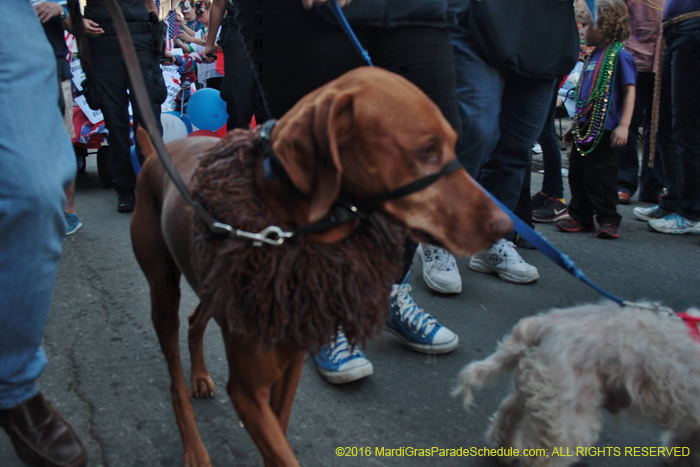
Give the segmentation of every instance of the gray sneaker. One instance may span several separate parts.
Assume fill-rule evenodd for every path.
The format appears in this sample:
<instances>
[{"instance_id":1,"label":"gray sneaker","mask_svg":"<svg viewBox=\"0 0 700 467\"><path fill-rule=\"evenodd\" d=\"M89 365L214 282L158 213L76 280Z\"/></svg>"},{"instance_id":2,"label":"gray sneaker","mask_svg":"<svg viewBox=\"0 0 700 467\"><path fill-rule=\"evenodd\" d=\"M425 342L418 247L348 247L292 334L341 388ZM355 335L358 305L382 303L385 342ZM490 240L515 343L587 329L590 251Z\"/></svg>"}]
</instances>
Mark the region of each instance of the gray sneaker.
<instances>
[{"instance_id":1,"label":"gray sneaker","mask_svg":"<svg viewBox=\"0 0 700 467\"><path fill-rule=\"evenodd\" d=\"M445 294L456 294L461 292L462 288L462 280L453 255L446 249L423 243L418 247L419 257L423 264L423 277L427 285L434 291Z\"/></svg>"},{"instance_id":2,"label":"gray sneaker","mask_svg":"<svg viewBox=\"0 0 700 467\"><path fill-rule=\"evenodd\" d=\"M671 212L664 210L658 205L646 208L642 207L635 207L632 212L634 217L638 220L643 221L647 221L656 219L660 219L672 213Z\"/></svg>"},{"instance_id":3,"label":"gray sneaker","mask_svg":"<svg viewBox=\"0 0 700 467\"><path fill-rule=\"evenodd\" d=\"M503 280L516 283L528 283L533 282L539 278L539 275L536 267L525 262L517 251L513 243L502 239L501 239L488 249L482 252L476 254L470 259L469 266L472 270L484 273L493 273Z\"/></svg>"}]
</instances>

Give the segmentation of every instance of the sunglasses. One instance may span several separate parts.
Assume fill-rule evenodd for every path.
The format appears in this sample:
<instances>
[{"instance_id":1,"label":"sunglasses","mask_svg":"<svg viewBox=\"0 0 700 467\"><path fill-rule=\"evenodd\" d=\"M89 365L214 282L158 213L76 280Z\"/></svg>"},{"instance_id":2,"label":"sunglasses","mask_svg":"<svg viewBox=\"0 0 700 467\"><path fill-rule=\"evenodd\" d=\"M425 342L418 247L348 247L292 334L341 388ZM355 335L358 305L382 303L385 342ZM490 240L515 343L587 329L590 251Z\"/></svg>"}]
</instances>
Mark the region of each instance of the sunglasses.
<instances>
[{"instance_id":1,"label":"sunglasses","mask_svg":"<svg viewBox=\"0 0 700 467\"><path fill-rule=\"evenodd\" d=\"M197 16L199 16L203 14L206 10L206 2L202 1L199 1L195 3L195 12Z\"/></svg>"}]
</instances>

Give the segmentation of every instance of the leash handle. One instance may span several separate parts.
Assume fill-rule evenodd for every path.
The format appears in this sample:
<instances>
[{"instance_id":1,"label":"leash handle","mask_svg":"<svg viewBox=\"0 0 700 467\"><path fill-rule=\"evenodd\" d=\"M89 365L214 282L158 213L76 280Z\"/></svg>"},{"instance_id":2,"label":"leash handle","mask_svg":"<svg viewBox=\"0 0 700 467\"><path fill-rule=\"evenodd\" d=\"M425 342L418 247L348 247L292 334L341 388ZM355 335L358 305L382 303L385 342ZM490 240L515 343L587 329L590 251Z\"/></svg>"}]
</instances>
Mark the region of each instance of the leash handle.
<instances>
[{"instance_id":1,"label":"leash handle","mask_svg":"<svg viewBox=\"0 0 700 467\"><path fill-rule=\"evenodd\" d=\"M364 49L348 22L336 0L329 0L329 7L336 20L349 38L354 47L370 67L374 66L366 49Z\"/></svg>"}]
</instances>

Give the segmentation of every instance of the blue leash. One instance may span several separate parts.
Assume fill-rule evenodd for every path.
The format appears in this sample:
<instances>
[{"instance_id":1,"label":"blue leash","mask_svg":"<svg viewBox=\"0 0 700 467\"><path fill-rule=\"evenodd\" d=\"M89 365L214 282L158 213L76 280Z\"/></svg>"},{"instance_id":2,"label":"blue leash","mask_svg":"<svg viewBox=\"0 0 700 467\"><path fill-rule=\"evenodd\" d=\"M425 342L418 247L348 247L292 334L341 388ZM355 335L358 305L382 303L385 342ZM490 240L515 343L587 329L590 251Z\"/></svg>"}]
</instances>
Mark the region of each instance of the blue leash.
<instances>
[{"instance_id":1,"label":"blue leash","mask_svg":"<svg viewBox=\"0 0 700 467\"><path fill-rule=\"evenodd\" d=\"M335 0L329 0L329 6L335 18L354 46L355 48L365 61L370 67L374 66L367 51L363 47L357 38L341 9Z\"/></svg>"},{"instance_id":2,"label":"blue leash","mask_svg":"<svg viewBox=\"0 0 700 467\"><path fill-rule=\"evenodd\" d=\"M560 267L576 278L583 282L606 298L611 300L622 306L626 304L627 302L611 294L598 286L587 278L580 269L578 269L570 258L555 247L506 207L492 195L481 187L502 210L508 214L514 225L514 230L541 252ZM369 66L373 66L368 53L362 46L353 31L341 9L335 0L329 0L329 7L343 30L348 36L358 52L368 64ZM594 0L587 0L587 3L593 3L595 6Z\"/></svg>"}]
</instances>

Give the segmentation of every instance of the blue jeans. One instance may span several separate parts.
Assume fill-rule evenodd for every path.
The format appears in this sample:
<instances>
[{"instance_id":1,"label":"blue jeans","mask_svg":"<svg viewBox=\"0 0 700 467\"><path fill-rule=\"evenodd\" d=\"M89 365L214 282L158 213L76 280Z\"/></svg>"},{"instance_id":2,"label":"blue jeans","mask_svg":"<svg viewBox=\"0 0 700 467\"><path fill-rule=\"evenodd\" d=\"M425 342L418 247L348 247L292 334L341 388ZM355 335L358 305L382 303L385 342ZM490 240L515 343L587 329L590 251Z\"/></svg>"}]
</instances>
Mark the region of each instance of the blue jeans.
<instances>
[{"instance_id":1,"label":"blue jeans","mask_svg":"<svg viewBox=\"0 0 700 467\"><path fill-rule=\"evenodd\" d=\"M479 181L481 185L510 209L514 209L519 197L525 176L529 171L530 150L542 130L555 87L555 80L532 78L493 68L477 55L473 47L466 29L459 26L452 29L452 40L455 63L460 116L462 121L462 134L457 146L457 157L471 175Z\"/></svg>"},{"instance_id":2,"label":"blue jeans","mask_svg":"<svg viewBox=\"0 0 700 467\"><path fill-rule=\"evenodd\" d=\"M662 161L667 195L662 198L660 205L663 209L676 212L687 219L695 221L700 219L700 85L700 18L694 18L665 29L663 33L666 44L663 60L661 102L659 115L658 146Z\"/></svg>"},{"instance_id":3,"label":"blue jeans","mask_svg":"<svg viewBox=\"0 0 700 467\"><path fill-rule=\"evenodd\" d=\"M47 363L46 356L40 345L49 308L65 230L63 208L65 203L64 188L76 174L75 156L59 110L58 81L54 53L30 3L25 0L8 0L10 6L0 18L0 30L22 45L20 54L15 48L0 47L0 114L4 116L0 136L0 296L2 300L0 307L0 408L12 407L32 397L37 391L35 383Z\"/></svg>"}]
</instances>

